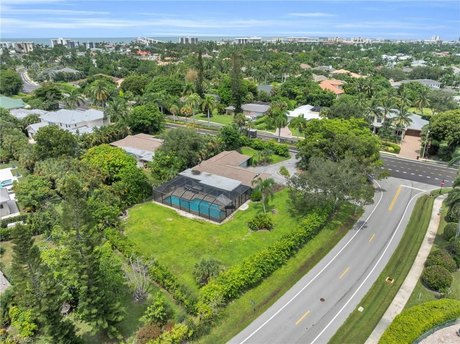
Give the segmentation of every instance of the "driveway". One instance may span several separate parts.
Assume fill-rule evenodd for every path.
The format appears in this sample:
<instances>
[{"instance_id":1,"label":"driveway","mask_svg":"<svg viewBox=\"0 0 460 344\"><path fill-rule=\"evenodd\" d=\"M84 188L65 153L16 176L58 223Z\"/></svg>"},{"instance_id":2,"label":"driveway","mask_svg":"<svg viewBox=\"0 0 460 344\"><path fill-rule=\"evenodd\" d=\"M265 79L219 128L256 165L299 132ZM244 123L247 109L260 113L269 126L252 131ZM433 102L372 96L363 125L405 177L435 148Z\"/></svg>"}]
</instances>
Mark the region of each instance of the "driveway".
<instances>
[{"instance_id":1,"label":"driveway","mask_svg":"<svg viewBox=\"0 0 460 344\"><path fill-rule=\"evenodd\" d=\"M249 170L255 171L259 173L266 173L271 175L275 182L279 184L286 185L287 183L285 177L280 174L279 171L282 166L286 167L291 176L297 172L296 166L297 160L294 153L290 153L291 157L287 160L274 164L263 166L248 167Z\"/></svg>"},{"instance_id":2,"label":"driveway","mask_svg":"<svg viewBox=\"0 0 460 344\"><path fill-rule=\"evenodd\" d=\"M399 154L397 154L401 157L406 158L413 159L415 160L419 155L420 157L421 143L421 138L419 137L412 136L406 135L401 143L401 149Z\"/></svg>"}]
</instances>

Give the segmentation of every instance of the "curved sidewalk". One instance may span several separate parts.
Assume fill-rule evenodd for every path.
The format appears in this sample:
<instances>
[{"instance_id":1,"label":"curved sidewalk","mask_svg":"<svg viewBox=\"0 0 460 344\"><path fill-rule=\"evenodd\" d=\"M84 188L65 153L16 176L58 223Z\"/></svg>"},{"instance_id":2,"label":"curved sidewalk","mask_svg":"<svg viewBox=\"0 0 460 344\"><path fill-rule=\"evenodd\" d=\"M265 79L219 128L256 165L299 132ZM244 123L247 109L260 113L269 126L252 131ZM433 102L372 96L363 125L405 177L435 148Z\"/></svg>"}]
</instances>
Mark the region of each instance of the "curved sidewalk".
<instances>
[{"instance_id":1,"label":"curved sidewalk","mask_svg":"<svg viewBox=\"0 0 460 344\"><path fill-rule=\"evenodd\" d=\"M365 344L377 344L380 338L396 316L403 310L413 291L423 271L424 264L430 252L437 233L440 221L440 211L446 195L444 195L436 198L434 202L430 221L427 232L422 243L416 258L409 272L395 297L390 305Z\"/></svg>"}]
</instances>

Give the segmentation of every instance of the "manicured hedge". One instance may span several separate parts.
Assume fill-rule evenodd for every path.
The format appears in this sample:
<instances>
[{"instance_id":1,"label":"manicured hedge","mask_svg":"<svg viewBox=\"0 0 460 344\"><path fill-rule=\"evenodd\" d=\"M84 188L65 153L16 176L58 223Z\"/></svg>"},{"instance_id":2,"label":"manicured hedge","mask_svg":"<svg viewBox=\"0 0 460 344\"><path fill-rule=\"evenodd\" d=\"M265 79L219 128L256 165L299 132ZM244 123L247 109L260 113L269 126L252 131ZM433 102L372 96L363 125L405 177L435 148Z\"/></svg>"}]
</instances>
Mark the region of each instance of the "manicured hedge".
<instances>
[{"instance_id":1,"label":"manicured hedge","mask_svg":"<svg viewBox=\"0 0 460 344\"><path fill-rule=\"evenodd\" d=\"M0 221L0 228L7 228L8 224L20 221L22 221L26 220L27 216L26 214L22 214L16 216L4 219Z\"/></svg>"},{"instance_id":2,"label":"manicured hedge","mask_svg":"<svg viewBox=\"0 0 460 344\"><path fill-rule=\"evenodd\" d=\"M437 265L441 266L448 270L450 272L454 272L457 268L455 260L450 255L447 251L443 250L436 250L432 252L431 252L426 261L425 264L426 267Z\"/></svg>"},{"instance_id":3,"label":"manicured hedge","mask_svg":"<svg viewBox=\"0 0 460 344\"><path fill-rule=\"evenodd\" d=\"M398 315L384 333L379 342L382 344L410 344L426 332L436 326L460 317L460 301L452 299L443 299L424 303L410 308Z\"/></svg>"},{"instance_id":4,"label":"manicured hedge","mask_svg":"<svg viewBox=\"0 0 460 344\"><path fill-rule=\"evenodd\" d=\"M247 138L249 137L242 136L242 145L244 146L248 146L256 150L260 150L261 151L267 149L271 150L274 154L285 157L289 157L289 147L285 144L276 143L276 142L269 140L253 139Z\"/></svg>"},{"instance_id":5,"label":"manicured hedge","mask_svg":"<svg viewBox=\"0 0 460 344\"><path fill-rule=\"evenodd\" d=\"M276 242L270 246L245 259L239 264L230 268L222 273L216 278L212 280L200 290L199 300L197 304L197 312L201 319L211 319L214 315L219 307L224 305L236 298L246 291L257 285L285 263L291 257L306 243L318 234L327 219L327 212L320 214L310 214L304 219L298 229L294 230L289 234L285 235Z\"/></svg>"},{"instance_id":6,"label":"manicured hedge","mask_svg":"<svg viewBox=\"0 0 460 344\"><path fill-rule=\"evenodd\" d=\"M446 224L444 228L443 236L446 241L450 241L456 234L458 228L458 224L456 223L450 222Z\"/></svg>"},{"instance_id":7,"label":"manicured hedge","mask_svg":"<svg viewBox=\"0 0 460 344\"><path fill-rule=\"evenodd\" d=\"M401 149L399 145L391 142L386 141L382 141L384 142L381 142L381 149L384 151L391 153L399 154L400 150Z\"/></svg>"},{"instance_id":8,"label":"manicured hedge","mask_svg":"<svg viewBox=\"0 0 460 344\"><path fill-rule=\"evenodd\" d=\"M441 292L446 292L452 283L453 279L452 275L450 273L447 269L442 266L438 265L434 265L425 268L422 274L421 279L424 285L425 285L430 289Z\"/></svg>"}]
</instances>

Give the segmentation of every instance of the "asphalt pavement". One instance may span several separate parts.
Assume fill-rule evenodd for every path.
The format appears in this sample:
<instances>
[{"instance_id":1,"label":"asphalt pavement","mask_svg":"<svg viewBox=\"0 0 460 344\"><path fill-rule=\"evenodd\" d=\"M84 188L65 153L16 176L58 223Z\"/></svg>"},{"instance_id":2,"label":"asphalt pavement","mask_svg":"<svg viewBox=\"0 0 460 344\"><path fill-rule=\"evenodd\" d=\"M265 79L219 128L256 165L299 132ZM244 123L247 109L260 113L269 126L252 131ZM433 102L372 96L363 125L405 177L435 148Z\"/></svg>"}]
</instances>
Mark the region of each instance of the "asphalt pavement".
<instances>
[{"instance_id":1,"label":"asphalt pavement","mask_svg":"<svg viewBox=\"0 0 460 344\"><path fill-rule=\"evenodd\" d=\"M26 93L30 93L32 92L40 86L35 82L31 80L27 73L27 70L23 69L18 69L17 71L19 74L23 82L23 92Z\"/></svg>"},{"instance_id":2,"label":"asphalt pavement","mask_svg":"<svg viewBox=\"0 0 460 344\"><path fill-rule=\"evenodd\" d=\"M375 195L373 204L366 207L362 217L355 226L328 255L265 312L245 329L231 340L230 343L327 343L353 310L358 306L360 301L375 281L389 260L400 240L413 208L417 197L424 191L436 188L427 184L390 177L379 182L380 186Z\"/></svg>"},{"instance_id":3,"label":"asphalt pavement","mask_svg":"<svg viewBox=\"0 0 460 344\"><path fill-rule=\"evenodd\" d=\"M419 161L401 158L394 156L383 154L381 154L381 157L384 162L385 169L389 172L392 177L415 181L440 187L443 180L445 184L442 186L449 187L451 186L456 177L458 169L440 163L425 161Z\"/></svg>"}]
</instances>

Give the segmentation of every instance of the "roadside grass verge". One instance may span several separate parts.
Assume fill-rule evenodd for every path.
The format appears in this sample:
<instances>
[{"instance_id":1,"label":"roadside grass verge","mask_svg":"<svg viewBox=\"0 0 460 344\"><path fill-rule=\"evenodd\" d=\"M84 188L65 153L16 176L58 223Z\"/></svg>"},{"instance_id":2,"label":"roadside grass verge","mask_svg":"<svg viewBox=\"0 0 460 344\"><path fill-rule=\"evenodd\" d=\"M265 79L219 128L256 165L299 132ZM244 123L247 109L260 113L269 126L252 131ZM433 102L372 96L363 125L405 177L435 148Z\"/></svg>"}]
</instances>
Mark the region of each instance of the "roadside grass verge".
<instances>
[{"instance_id":1,"label":"roadside grass verge","mask_svg":"<svg viewBox=\"0 0 460 344\"><path fill-rule=\"evenodd\" d=\"M364 308L363 312L359 312L356 308L351 314L329 342L330 344L353 343L355 344L364 343L372 332L391 303L410 270L421 245L430 221L434 197L425 195L420 197L417 201L403 236L397 248L385 268L359 305ZM393 277L394 281L391 285L385 281L387 277Z\"/></svg>"},{"instance_id":2,"label":"roadside grass verge","mask_svg":"<svg viewBox=\"0 0 460 344\"><path fill-rule=\"evenodd\" d=\"M225 125L232 124L233 122L233 115L223 115L217 114L219 115L212 115L209 119L210 122L212 122L221 124ZM205 114L201 113L191 117L197 120L208 121L207 114Z\"/></svg>"},{"instance_id":3,"label":"roadside grass verge","mask_svg":"<svg viewBox=\"0 0 460 344\"><path fill-rule=\"evenodd\" d=\"M250 147L243 147L240 149L242 154L253 157L258 151ZM272 154L271 157L272 160L270 164L273 164L281 162L289 159L291 157L285 157L274 154Z\"/></svg>"},{"instance_id":4,"label":"roadside grass verge","mask_svg":"<svg viewBox=\"0 0 460 344\"><path fill-rule=\"evenodd\" d=\"M219 319L208 335L201 338L196 342L203 344L223 343L231 339L265 311L311 269L340 241L361 215L362 211L355 212L355 207L348 204L343 206L337 214L315 238L308 243L293 257L282 267L276 271L259 285L247 292L238 299L228 305L221 315Z\"/></svg>"}]
</instances>

